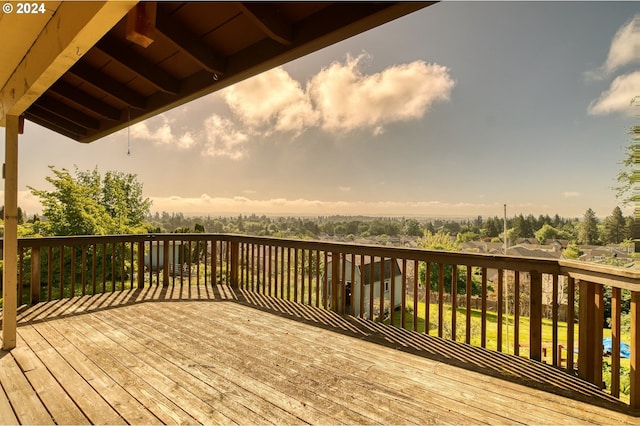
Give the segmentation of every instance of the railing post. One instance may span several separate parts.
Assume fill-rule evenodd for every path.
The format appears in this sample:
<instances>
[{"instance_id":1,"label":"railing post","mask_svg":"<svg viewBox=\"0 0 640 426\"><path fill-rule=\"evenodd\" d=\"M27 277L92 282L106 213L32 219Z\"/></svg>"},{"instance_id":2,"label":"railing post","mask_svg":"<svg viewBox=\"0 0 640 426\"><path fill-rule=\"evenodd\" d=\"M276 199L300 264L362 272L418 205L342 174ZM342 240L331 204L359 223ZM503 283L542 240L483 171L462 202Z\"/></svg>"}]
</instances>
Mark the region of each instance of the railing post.
<instances>
[{"instance_id":1,"label":"railing post","mask_svg":"<svg viewBox=\"0 0 640 426\"><path fill-rule=\"evenodd\" d=\"M163 240L158 242L158 244L163 243L163 286L169 286L170 263L171 261L169 253L169 240ZM174 243L174 253L176 248ZM182 265L179 267L182 268ZM182 249L182 247L179 248ZM175 257L175 252L174 255Z\"/></svg>"},{"instance_id":2,"label":"railing post","mask_svg":"<svg viewBox=\"0 0 640 426\"><path fill-rule=\"evenodd\" d=\"M144 288L144 260L145 242L143 241L138 242L137 261L137 284L140 289Z\"/></svg>"},{"instance_id":3,"label":"railing post","mask_svg":"<svg viewBox=\"0 0 640 426\"><path fill-rule=\"evenodd\" d=\"M531 271L530 274L530 358L537 361L541 361L542 351L542 274L537 271Z\"/></svg>"},{"instance_id":4,"label":"railing post","mask_svg":"<svg viewBox=\"0 0 640 426\"><path fill-rule=\"evenodd\" d=\"M630 405L634 408L640 408L640 352L637 347L640 343L640 328L639 324L640 318L640 292L631 292L631 321L630 353Z\"/></svg>"},{"instance_id":5,"label":"railing post","mask_svg":"<svg viewBox=\"0 0 640 426\"><path fill-rule=\"evenodd\" d=\"M603 308L603 291L602 287L590 282L584 281L579 281L579 340L578 373L579 377L590 382L600 386L602 385L602 362Z\"/></svg>"},{"instance_id":6,"label":"railing post","mask_svg":"<svg viewBox=\"0 0 640 426\"><path fill-rule=\"evenodd\" d=\"M32 305L38 303L40 300L40 285L41 263L40 247L32 247L31 252L31 275L30 279L31 293L31 297L30 302Z\"/></svg>"},{"instance_id":7,"label":"railing post","mask_svg":"<svg viewBox=\"0 0 640 426\"><path fill-rule=\"evenodd\" d=\"M331 254L332 263L331 278L331 310L335 312L339 313L339 294L340 288L339 284L340 278L340 257L339 253L333 252Z\"/></svg>"},{"instance_id":8,"label":"railing post","mask_svg":"<svg viewBox=\"0 0 640 426\"><path fill-rule=\"evenodd\" d=\"M237 289L239 285L238 275L239 271L239 244L236 240L230 243L230 283L232 287Z\"/></svg>"}]
</instances>

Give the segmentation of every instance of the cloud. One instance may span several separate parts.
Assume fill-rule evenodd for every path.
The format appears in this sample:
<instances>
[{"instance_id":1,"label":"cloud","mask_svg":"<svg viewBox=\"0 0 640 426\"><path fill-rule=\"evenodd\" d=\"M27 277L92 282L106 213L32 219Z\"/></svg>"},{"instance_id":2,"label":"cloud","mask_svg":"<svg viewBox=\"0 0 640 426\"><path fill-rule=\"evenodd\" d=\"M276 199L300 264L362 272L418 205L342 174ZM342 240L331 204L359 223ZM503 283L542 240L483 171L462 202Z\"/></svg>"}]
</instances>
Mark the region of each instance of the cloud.
<instances>
[{"instance_id":1,"label":"cloud","mask_svg":"<svg viewBox=\"0 0 640 426\"><path fill-rule=\"evenodd\" d=\"M424 116L434 102L448 100L455 84L446 67L419 61L393 66L375 74L366 75L361 70L366 54L362 54L354 58L348 56L344 63L335 62L315 75L307 84L305 89L282 68L274 69L225 89L222 93L223 98L236 118L253 133L270 134L274 132L293 132L296 136L311 127L319 127L332 133L341 133L359 129L369 129L373 135L383 134L385 124L418 119Z\"/></svg>"},{"instance_id":2,"label":"cloud","mask_svg":"<svg viewBox=\"0 0 640 426\"><path fill-rule=\"evenodd\" d=\"M585 73L588 79L602 79L608 77L616 71L625 66L635 63L640 63L640 14L636 14L632 19L620 27L612 40L608 55L606 60L599 68Z\"/></svg>"},{"instance_id":3,"label":"cloud","mask_svg":"<svg viewBox=\"0 0 640 426\"><path fill-rule=\"evenodd\" d=\"M276 68L239 83L224 90L222 94L223 98L232 111L243 124L257 131L269 133L273 131L301 133L306 127L315 125L318 117L300 84L296 81L282 68Z\"/></svg>"},{"instance_id":4,"label":"cloud","mask_svg":"<svg viewBox=\"0 0 640 426\"><path fill-rule=\"evenodd\" d=\"M562 194L564 198L575 198L580 196L581 194L580 192L570 191L566 191L562 193Z\"/></svg>"},{"instance_id":5,"label":"cloud","mask_svg":"<svg viewBox=\"0 0 640 426\"><path fill-rule=\"evenodd\" d=\"M368 56L363 54L354 58L348 57L345 63L335 62L312 78L308 85L308 94L320 115L322 128L332 132L346 132L357 129L371 129L372 133L379 134L383 132L383 126L393 122L406 121L421 118L434 102L449 100L451 91L455 84L449 74L449 70L444 66L417 61L411 63L393 66L373 75L364 75L360 69L361 61Z\"/></svg>"},{"instance_id":6,"label":"cloud","mask_svg":"<svg viewBox=\"0 0 640 426\"><path fill-rule=\"evenodd\" d=\"M315 216L327 214L372 215L468 215L469 210L480 214L491 214L501 211L503 205L499 203L479 203L459 202L455 203L436 201L353 201L311 200L302 198L292 199L282 198L262 199L248 198L243 196L225 197L212 197L206 194L196 197L177 197L173 196L163 197L151 197L154 211L179 211L185 214L200 215L206 214L221 215L254 214L285 215L289 214ZM532 204L513 204L510 208L520 208L524 211L530 211Z\"/></svg>"},{"instance_id":7,"label":"cloud","mask_svg":"<svg viewBox=\"0 0 640 426\"><path fill-rule=\"evenodd\" d=\"M213 157L226 157L237 161L246 155L246 144L249 139L248 135L236 129L234 123L229 120L214 114L205 120L204 126L205 128L205 146L202 153L203 155Z\"/></svg>"},{"instance_id":8,"label":"cloud","mask_svg":"<svg viewBox=\"0 0 640 426\"><path fill-rule=\"evenodd\" d=\"M640 70L632 73L620 76L615 78L608 89L600 94L599 98L591 103L588 108L588 113L594 115L601 115L619 112L631 114L635 111L631 107L631 100L640 93Z\"/></svg>"},{"instance_id":9,"label":"cloud","mask_svg":"<svg viewBox=\"0 0 640 426\"><path fill-rule=\"evenodd\" d=\"M172 120L169 120L165 115L161 114L158 118L138 123L131 127L131 137L134 138L148 140L160 145L167 145L176 146L181 149L188 149L195 145L195 140L191 132L186 132L178 136L172 127ZM160 125L154 128L153 125L159 121Z\"/></svg>"}]
</instances>

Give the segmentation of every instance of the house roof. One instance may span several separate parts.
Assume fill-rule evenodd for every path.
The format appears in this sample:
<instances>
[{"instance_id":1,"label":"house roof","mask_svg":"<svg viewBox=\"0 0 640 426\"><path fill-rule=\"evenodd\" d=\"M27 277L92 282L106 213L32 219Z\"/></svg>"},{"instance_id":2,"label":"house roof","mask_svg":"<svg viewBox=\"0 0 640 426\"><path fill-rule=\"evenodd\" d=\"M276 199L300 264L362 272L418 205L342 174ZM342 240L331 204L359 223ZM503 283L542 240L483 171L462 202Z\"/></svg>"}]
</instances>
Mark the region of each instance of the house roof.
<instances>
[{"instance_id":1,"label":"house roof","mask_svg":"<svg viewBox=\"0 0 640 426\"><path fill-rule=\"evenodd\" d=\"M20 116L79 142L91 142L138 122L203 96L429 5L434 2L200 2L145 2L127 1L93 2L52 1L26 25L23 17L17 14L0 13L0 64L0 126L5 125L7 115Z\"/></svg>"}]
</instances>

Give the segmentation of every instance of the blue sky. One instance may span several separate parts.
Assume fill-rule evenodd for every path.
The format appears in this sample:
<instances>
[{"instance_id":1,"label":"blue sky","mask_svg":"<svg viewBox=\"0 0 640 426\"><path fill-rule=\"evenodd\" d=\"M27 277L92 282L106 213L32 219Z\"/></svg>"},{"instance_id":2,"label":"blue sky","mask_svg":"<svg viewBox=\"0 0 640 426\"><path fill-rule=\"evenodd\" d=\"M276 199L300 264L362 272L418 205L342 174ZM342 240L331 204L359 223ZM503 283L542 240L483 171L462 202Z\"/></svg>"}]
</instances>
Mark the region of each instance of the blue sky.
<instances>
[{"instance_id":1,"label":"blue sky","mask_svg":"<svg viewBox=\"0 0 640 426\"><path fill-rule=\"evenodd\" d=\"M445 1L290 63L228 89L183 106L91 144L84 146L28 122L20 143L20 205L30 214L40 209L26 187L46 188L47 166L120 171L137 174L146 195L153 200L152 211L178 211L188 214L234 215L241 213L321 215L342 214L436 216L500 216L506 202L510 215L531 213L579 217L590 207L601 217L608 216L618 203L612 190L631 126L639 122L640 107L630 107L631 98L640 95L640 2L449 2Z\"/></svg>"}]
</instances>

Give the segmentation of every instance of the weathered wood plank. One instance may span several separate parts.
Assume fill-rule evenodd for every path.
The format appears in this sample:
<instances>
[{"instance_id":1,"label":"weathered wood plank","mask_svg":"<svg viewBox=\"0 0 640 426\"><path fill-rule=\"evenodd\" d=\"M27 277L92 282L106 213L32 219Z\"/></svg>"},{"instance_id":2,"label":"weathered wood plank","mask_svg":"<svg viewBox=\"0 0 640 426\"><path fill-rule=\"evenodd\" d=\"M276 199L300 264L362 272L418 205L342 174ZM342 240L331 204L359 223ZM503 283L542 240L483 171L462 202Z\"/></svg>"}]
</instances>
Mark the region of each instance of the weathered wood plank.
<instances>
[{"instance_id":1,"label":"weathered wood plank","mask_svg":"<svg viewBox=\"0 0 640 426\"><path fill-rule=\"evenodd\" d=\"M0 385L0 424L7 425L18 424L18 420L13 410L6 394L4 390Z\"/></svg>"},{"instance_id":2,"label":"weathered wood plank","mask_svg":"<svg viewBox=\"0 0 640 426\"><path fill-rule=\"evenodd\" d=\"M50 424L53 422L51 417L26 378L10 352L1 351L0 354L0 381L14 410L15 415L20 423L25 424Z\"/></svg>"},{"instance_id":3,"label":"weathered wood plank","mask_svg":"<svg viewBox=\"0 0 640 426\"><path fill-rule=\"evenodd\" d=\"M122 386L114 380L78 349L68 341L66 337L50 324L45 322L36 326L38 331L47 337L52 345L64 358L112 407L116 407L119 414L129 424L141 424L149 425L164 424Z\"/></svg>"},{"instance_id":4,"label":"weathered wood plank","mask_svg":"<svg viewBox=\"0 0 640 426\"><path fill-rule=\"evenodd\" d=\"M198 422L171 399L172 392L166 389L166 393L159 391L152 385L147 382L147 377L138 375L130 369L128 365L122 364L117 357L113 355L95 342L107 343L101 336L87 335L82 334L83 328L69 323L69 321L63 322L56 322L55 326L60 333L64 335L103 371L107 371L112 378L123 386L137 399L144 402L145 407L150 411L162 422L166 424L193 424Z\"/></svg>"},{"instance_id":5,"label":"weathered wood plank","mask_svg":"<svg viewBox=\"0 0 640 426\"><path fill-rule=\"evenodd\" d=\"M96 424L125 424L125 422L118 414L66 361L39 334L36 330L28 326L22 326L19 331L21 338L28 342L31 349L36 352L41 361L46 364L48 369L55 378L88 418L91 423Z\"/></svg>"},{"instance_id":6,"label":"weathered wood plank","mask_svg":"<svg viewBox=\"0 0 640 426\"><path fill-rule=\"evenodd\" d=\"M22 339L18 339L18 346L11 352L14 358L42 402L45 406L51 417L56 424L79 425L88 423L89 421L83 414L78 407L47 369L41 361L26 345Z\"/></svg>"}]
</instances>

